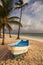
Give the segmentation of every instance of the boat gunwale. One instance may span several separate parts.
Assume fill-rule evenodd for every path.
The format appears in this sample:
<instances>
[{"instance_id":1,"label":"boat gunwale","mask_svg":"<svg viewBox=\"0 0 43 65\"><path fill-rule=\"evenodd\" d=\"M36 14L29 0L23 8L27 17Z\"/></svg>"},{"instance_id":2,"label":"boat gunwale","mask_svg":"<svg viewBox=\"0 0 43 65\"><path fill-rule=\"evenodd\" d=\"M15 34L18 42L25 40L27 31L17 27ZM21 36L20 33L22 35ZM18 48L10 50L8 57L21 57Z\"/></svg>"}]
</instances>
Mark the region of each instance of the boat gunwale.
<instances>
[{"instance_id":1,"label":"boat gunwale","mask_svg":"<svg viewBox=\"0 0 43 65\"><path fill-rule=\"evenodd\" d=\"M8 44L8 46L13 47L26 47L30 46L30 41L28 39L28 45L24 46L14 46L16 45L22 40L20 40L17 42L12 44Z\"/></svg>"}]
</instances>

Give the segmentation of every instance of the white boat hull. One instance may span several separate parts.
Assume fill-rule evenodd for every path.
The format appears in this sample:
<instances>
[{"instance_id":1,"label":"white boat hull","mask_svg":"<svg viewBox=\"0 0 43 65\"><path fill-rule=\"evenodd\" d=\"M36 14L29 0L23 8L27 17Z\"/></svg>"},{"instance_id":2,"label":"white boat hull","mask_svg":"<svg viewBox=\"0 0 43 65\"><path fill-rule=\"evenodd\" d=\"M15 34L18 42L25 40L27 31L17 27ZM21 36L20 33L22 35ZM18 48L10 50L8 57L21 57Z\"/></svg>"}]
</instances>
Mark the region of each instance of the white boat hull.
<instances>
[{"instance_id":1,"label":"white boat hull","mask_svg":"<svg viewBox=\"0 0 43 65\"><path fill-rule=\"evenodd\" d=\"M15 47L10 47L11 53L14 55L25 53L28 51L29 46L21 47L17 47L13 46Z\"/></svg>"}]
</instances>

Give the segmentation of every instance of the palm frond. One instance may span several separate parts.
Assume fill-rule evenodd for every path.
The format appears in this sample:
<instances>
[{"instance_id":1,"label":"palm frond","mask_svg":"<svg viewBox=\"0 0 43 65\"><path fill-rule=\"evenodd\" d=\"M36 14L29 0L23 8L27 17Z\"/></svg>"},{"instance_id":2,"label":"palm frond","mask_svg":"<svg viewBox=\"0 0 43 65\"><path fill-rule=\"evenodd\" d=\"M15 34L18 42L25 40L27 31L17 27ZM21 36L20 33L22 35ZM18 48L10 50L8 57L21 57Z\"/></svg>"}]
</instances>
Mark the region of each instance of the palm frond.
<instances>
[{"instance_id":1,"label":"palm frond","mask_svg":"<svg viewBox=\"0 0 43 65\"><path fill-rule=\"evenodd\" d=\"M7 23L6 26L9 30L12 30L11 25L10 27L9 23Z\"/></svg>"},{"instance_id":2,"label":"palm frond","mask_svg":"<svg viewBox=\"0 0 43 65\"><path fill-rule=\"evenodd\" d=\"M22 24L21 23L17 21L12 21L14 20L10 21L10 19L8 22L13 24L20 25L22 28Z\"/></svg>"},{"instance_id":3,"label":"palm frond","mask_svg":"<svg viewBox=\"0 0 43 65\"><path fill-rule=\"evenodd\" d=\"M16 16L11 16L13 17L8 17L8 19L20 19L20 18Z\"/></svg>"},{"instance_id":4,"label":"palm frond","mask_svg":"<svg viewBox=\"0 0 43 65\"><path fill-rule=\"evenodd\" d=\"M13 9L16 10L14 9L19 9L24 7L28 5L28 3L27 3L20 5L15 5L17 6Z\"/></svg>"},{"instance_id":5,"label":"palm frond","mask_svg":"<svg viewBox=\"0 0 43 65\"><path fill-rule=\"evenodd\" d=\"M14 10L19 9L22 7L20 6L16 6L14 9Z\"/></svg>"},{"instance_id":6,"label":"palm frond","mask_svg":"<svg viewBox=\"0 0 43 65\"><path fill-rule=\"evenodd\" d=\"M23 0L19 0L20 3L23 4Z\"/></svg>"},{"instance_id":7,"label":"palm frond","mask_svg":"<svg viewBox=\"0 0 43 65\"><path fill-rule=\"evenodd\" d=\"M2 27L2 23L0 23L0 29L2 29L3 25Z\"/></svg>"},{"instance_id":8,"label":"palm frond","mask_svg":"<svg viewBox=\"0 0 43 65\"><path fill-rule=\"evenodd\" d=\"M23 0L19 0L19 1L14 4L16 5L22 5L23 4Z\"/></svg>"},{"instance_id":9,"label":"palm frond","mask_svg":"<svg viewBox=\"0 0 43 65\"><path fill-rule=\"evenodd\" d=\"M0 18L3 18L5 16L5 12L3 7L0 5Z\"/></svg>"},{"instance_id":10,"label":"palm frond","mask_svg":"<svg viewBox=\"0 0 43 65\"><path fill-rule=\"evenodd\" d=\"M13 0L1 0L2 3L6 14L7 16L9 14L13 7Z\"/></svg>"},{"instance_id":11,"label":"palm frond","mask_svg":"<svg viewBox=\"0 0 43 65\"><path fill-rule=\"evenodd\" d=\"M26 3L21 6L22 7L24 7L28 5L28 3Z\"/></svg>"}]
</instances>

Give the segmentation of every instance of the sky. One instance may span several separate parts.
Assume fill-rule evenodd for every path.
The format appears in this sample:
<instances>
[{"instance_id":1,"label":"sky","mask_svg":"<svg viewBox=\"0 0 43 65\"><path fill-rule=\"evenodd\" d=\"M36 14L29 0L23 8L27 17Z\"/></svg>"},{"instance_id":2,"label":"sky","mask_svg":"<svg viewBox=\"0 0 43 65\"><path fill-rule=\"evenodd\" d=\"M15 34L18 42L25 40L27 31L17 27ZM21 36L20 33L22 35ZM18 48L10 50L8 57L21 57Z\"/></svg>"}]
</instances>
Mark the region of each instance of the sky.
<instances>
[{"instance_id":1,"label":"sky","mask_svg":"<svg viewBox=\"0 0 43 65\"><path fill-rule=\"evenodd\" d=\"M22 12L22 20L21 20L23 27L21 29L21 33L43 33L43 0L23 0L24 3L27 3L28 1L28 6L25 7ZM20 11L16 12L18 11L13 11L11 15L15 16L14 15L20 16L18 15L20 15ZM17 32L18 28L18 26L14 26L13 24L12 29L13 27L16 32Z\"/></svg>"},{"instance_id":2,"label":"sky","mask_svg":"<svg viewBox=\"0 0 43 65\"><path fill-rule=\"evenodd\" d=\"M28 2L28 6L25 7L22 12L22 18L21 23L22 21L23 27L21 29L21 33L43 33L43 0L23 0L24 3ZM15 30L17 31L18 27L15 26ZM19 15L20 11L19 13L15 12L19 17ZM13 13L14 15L14 12Z\"/></svg>"},{"instance_id":3,"label":"sky","mask_svg":"<svg viewBox=\"0 0 43 65\"><path fill-rule=\"evenodd\" d=\"M28 2L28 7L24 9L26 10L23 11L22 21L24 24L23 30L24 32L28 32L29 34L29 32L34 33L43 33L43 0L27 0ZM25 1L26 0L24 0L24 1Z\"/></svg>"}]
</instances>

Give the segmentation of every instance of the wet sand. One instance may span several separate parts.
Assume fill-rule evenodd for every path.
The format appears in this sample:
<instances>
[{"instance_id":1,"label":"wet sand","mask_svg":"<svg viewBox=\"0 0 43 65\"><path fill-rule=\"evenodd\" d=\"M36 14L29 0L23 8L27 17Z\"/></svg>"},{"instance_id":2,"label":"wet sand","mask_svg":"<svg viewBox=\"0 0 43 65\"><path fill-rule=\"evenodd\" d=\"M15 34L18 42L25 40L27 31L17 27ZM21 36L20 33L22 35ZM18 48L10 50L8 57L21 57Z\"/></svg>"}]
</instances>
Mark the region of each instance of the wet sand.
<instances>
[{"instance_id":1,"label":"wet sand","mask_svg":"<svg viewBox=\"0 0 43 65\"><path fill-rule=\"evenodd\" d=\"M11 52L8 52L8 56L6 53L7 56L6 59L2 60L4 59L0 60L0 65L43 65L43 42L36 40L32 39L34 40L28 38L28 37L21 36L20 38L25 40L29 39L27 40L30 40L30 46L27 53L23 54L17 58L13 58ZM2 48L3 50L3 47L6 49L7 48L7 44L13 43L18 41L16 38L18 37L16 35L12 35L12 38L10 38L8 37L10 36L5 34L5 45L3 46L1 44L2 42L2 38L0 38L0 52Z\"/></svg>"}]
</instances>

